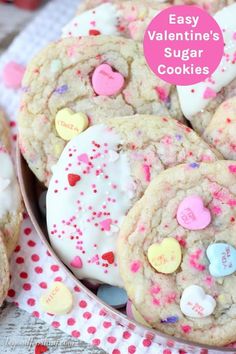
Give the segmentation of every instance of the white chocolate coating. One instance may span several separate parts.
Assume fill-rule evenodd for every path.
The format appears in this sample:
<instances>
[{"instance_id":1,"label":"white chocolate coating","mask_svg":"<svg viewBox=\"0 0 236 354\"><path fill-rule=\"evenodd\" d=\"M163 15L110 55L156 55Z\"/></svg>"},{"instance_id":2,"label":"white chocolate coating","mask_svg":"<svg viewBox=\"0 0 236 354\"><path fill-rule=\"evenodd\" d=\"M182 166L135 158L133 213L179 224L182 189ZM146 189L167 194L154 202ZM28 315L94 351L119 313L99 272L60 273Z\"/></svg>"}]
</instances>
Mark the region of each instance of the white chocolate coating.
<instances>
[{"instance_id":1,"label":"white chocolate coating","mask_svg":"<svg viewBox=\"0 0 236 354\"><path fill-rule=\"evenodd\" d=\"M214 92L216 95L221 89L229 84L232 80L236 78L236 28L235 24L236 12L236 3L222 9L213 16L222 30L225 44L224 51L224 55L219 66L213 74L210 79L204 81L194 85L186 86L177 86L178 93L182 110L185 116L189 119L200 111L204 110L214 96ZM209 88L213 94L211 98L206 93Z\"/></svg>"},{"instance_id":2,"label":"white chocolate coating","mask_svg":"<svg viewBox=\"0 0 236 354\"><path fill-rule=\"evenodd\" d=\"M118 23L119 13L115 5L110 3L104 3L93 9L87 11L77 16L68 23L62 30L62 38L71 37L82 36L86 36L91 34L90 30L98 31L97 34L108 35L119 35L119 32L117 30Z\"/></svg>"},{"instance_id":3,"label":"white chocolate coating","mask_svg":"<svg viewBox=\"0 0 236 354\"><path fill-rule=\"evenodd\" d=\"M124 152L117 152L118 145L122 143L120 137L109 128L104 125L97 125L91 127L68 143L53 171L53 176L50 183L47 195L47 220L49 236L52 245L64 262L79 279L90 279L97 280L114 285L123 286L118 270L115 254L116 241L121 222L132 204L133 192L133 181L131 177L130 168L127 156ZM77 175L78 180L72 187L68 180L68 174Z\"/></svg>"},{"instance_id":4,"label":"white chocolate coating","mask_svg":"<svg viewBox=\"0 0 236 354\"><path fill-rule=\"evenodd\" d=\"M8 153L4 147L0 144L0 167L1 165L0 172L0 219L4 218L7 213L14 213L18 211L20 207L21 201L17 181L12 161Z\"/></svg>"}]
</instances>

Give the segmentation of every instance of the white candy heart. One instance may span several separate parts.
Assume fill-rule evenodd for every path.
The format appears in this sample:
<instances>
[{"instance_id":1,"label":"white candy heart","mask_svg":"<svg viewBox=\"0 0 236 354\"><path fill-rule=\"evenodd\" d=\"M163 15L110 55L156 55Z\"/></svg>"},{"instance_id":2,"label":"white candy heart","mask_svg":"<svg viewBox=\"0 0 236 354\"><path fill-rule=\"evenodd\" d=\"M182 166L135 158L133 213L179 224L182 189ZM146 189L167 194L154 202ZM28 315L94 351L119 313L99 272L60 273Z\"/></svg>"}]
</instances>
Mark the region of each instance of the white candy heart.
<instances>
[{"instance_id":1,"label":"white candy heart","mask_svg":"<svg viewBox=\"0 0 236 354\"><path fill-rule=\"evenodd\" d=\"M212 296L205 294L205 293L204 289L199 286L195 285L191 285L184 290L181 298L180 305L181 311L182 311L184 315L195 318L201 318L206 317L212 314L215 308L216 304L216 302Z\"/></svg>"}]
</instances>

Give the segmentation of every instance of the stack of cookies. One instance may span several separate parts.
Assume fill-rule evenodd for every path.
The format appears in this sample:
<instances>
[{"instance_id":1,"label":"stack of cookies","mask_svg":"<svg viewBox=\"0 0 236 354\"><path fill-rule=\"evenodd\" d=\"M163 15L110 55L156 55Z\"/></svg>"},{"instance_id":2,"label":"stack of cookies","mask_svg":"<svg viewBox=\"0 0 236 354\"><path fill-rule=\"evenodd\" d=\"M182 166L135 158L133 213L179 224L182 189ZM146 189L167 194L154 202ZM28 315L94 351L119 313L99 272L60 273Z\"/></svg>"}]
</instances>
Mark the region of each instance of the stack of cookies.
<instances>
[{"instance_id":1,"label":"stack of cookies","mask_svg":"<svg viewBox=\"0 0 236 354\"><path fill-rule=\"evenodd\" d=\"M9 287L9 259L17 244L19 235L22 218L22 206L20 193L17 180L14 169L12 160L10 154L10 135L7 121L6 121L4 112L0 108L0 163L1 167L0 172L0 307L5 298Z\"/></svg>"},{"instance_id":2,"label":"stack of cookies","mask_svg":"<svg viewBox=\"0 0 236 354\"><path fill-rule=\"evenodd\" d=\"M47 224L50 241L57 254L78 278L94 283L126 288L133 317L149 326L168 334L202 343L223 346L236 340L236 164L235 134L236 116L235 100L236 6L229 1L185 1L203 6L216 16L217 21L224 27L225 44L224 71L219 67L214 80L192 86L176 87L163 82L152 73L145 62L142 46L142 38L147 24L157 12L173 3L183 3L183 1L90 1L84 2L77 15L62 31L62 39L51 44L37 55L28 66L23 82L24 90L19 118L21 151L38 180L47 188Z\"/></svg>"}]
</instances>

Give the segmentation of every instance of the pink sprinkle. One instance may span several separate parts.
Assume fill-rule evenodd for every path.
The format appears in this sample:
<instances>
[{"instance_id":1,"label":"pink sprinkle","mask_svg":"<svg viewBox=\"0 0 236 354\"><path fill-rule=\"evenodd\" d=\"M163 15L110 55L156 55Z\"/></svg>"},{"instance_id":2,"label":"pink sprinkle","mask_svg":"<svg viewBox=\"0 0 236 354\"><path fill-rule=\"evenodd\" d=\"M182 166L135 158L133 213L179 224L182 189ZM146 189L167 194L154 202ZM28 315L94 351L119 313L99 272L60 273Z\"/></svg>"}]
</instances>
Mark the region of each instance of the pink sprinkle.
<instances>
[{"instance_id":1,"label":"pink sprinkle","mask_svg":"<svg viewBox=\"0 0 236 354\"><path fill-rule=\"evenodd\" d=\"M165 101L168 97L168 92L162 87L159 86L155 88L156 92L157 92L158 96L161 101Z\"/></svg>"},{"instance_id":2,"label":"pink sprinkle","mask_svg":"<svg viewBox=\"0 0 236 354\"><path fill-rule=\"evenodd\" d=\"M150 290L151 294L154 295L159 293L161 289L161 287L160 286L156 284L157 285L153 285Z\"/></svg>"},{"instance_id":3,"label":"pink sprinkle","mask_svg":"<svg viewBox=\"0 0 236 354\"><path fill-rule=\"evenodd\" d=\"M143 169L145 174L145 178L146 182L150 182L151 181L151 177L150 168L148 165L143 165Z\"/></svg>"},{"instance_id":4,"label":"pink sprinkle","mask_svg":"<svg viewBox=\"0 0 236 354\"><path fill-rule=\"evenodd\" d=\"M139 271L140 268L142 263L139 261L133 261L130 266L130 270L135 273Z\"/></svg>"},{"instance_id":5,"label":"pink sprinkle","mask_svg":"<svg viewBox=\"0 0 236 354\"><path fill-rule=\"evenodd\" d=\"M85 153L83 154L82 154L78 156L78 160L86 164L90 163L89 162L89 158L87 154Z\"/></svg>"},{"instance_id":6,"label":"pink sprinkle","mask_svg":"<svg viewBox=\"0 0 236 354\"><path fill-rule=\"evenodd\" d=\"M206 276L204 280L204 281L206 284L206 285L210 287L213 283L213 278L210 276Z\"/></svg>"},{"instance_id":7,"label":"pink sprinkle","mask_svg":"<svg viewBox=\"0 0 236 354\"><path fill-rule=\"evenodd\" d=\"M186 243L187 244L185 239L180 236L176 236L176 239L182 247L186 247Z\"/></svg>"},{"instance_id":8,"label":"pink sprinkle","mask_svg":"<svg viewBox=\"0 0 236 354\"><path fill-rule=\"evenodd\" d=\"M152 301L154 305L159 306L160 306L160 300L156 298L153 298Z\"/></svg>"},{"instance_id":9,"label":"pink sprinkle","mask_svg":"<svg viewBox=\"0 0 236 354\"><path fill-rule=\"evenodd\" d=\"M218 206L213 206L211 210L213 214L218 215L220 215L222 211L220 207Z\"/></svg>"},{"instance_id":10,"label":"pink sprinkle","mask_svg":"<svg viewBox=\"0 0 236 354\"><path fill-rule=\"evenodd\" d=\"M235 174L236 174L236 165L229 165L228 168L230 172L230 173Z\"/></svg>"},{"instance_id":11,"label":"pink sprinkle","mask_svg":"<svg viewBox=\"0 0 236 354\"><path fill-rule=\"evenodd\" d=\"M141 224L141 225L138 226L138 231L143 233L144 231L145 233L146 227L145 226Z\"/></svg>"},{"instance_id":12,"label":"pink sprinkle","mask_svg":"<svg viewBox=\"0 0 236 354\"><path fill-rule=\"evenodd\" d=\"M77 256L71 261L70 265L75 268L80 269L84 266L83 265L81 258L78 256Z\"/></svg>"},{"instance_id":13,"label":"pink sprinkle","mask_svg":"<svg viewBox=\"0 0 236 354\"><path fill-rule=\"evenodd\" d=\"M228 201L228 205L231 206L236 206L236 200L231 199Z\"/></svg>"},{"instance_id":14,"label":"pink sprinkle","mask_svg":"<svg viewBox=\"0 0 236 354\"><path fill-rule=\"evenodd\" d=\"M199 264L193 259L190 259L189 262L190 266L191 266L199 271L204 271L206 269L205 265Z\"/></svg>"},{"instance_id":15,"label":"pink sprinkle","mask_svg":"<svg viewBox=\"0 0 236 354\"><path fill-rule=\"evenodd\" d=\"M110 231L112 222L112 219L108 219L104 220L101 222L100 223L101 228L105 230L106 231Z\"/></svg>"},{"instance_id":16,"label":"pink sprinkle","mask_svg":"<svg viewBox=\"0 0 236 354\"><path fill-rule=\"evenodd\" d=\"M234 40L236 40L236 32L234 32L233 37Z\"/></svg>"},{"instance_id":17,"label":"pink sprinkle","mask_svg":"<svg viewBox=\"0 0 236 354\"><path fill-rule=\"evenodd\" d=\"M74 56L76 51L76 47L74 46L71 47L67 49L67 53L68 57L70 57Z\"/></svg>"},{"instance_id":18,"label":"pink sprinkle","mask_svg":"<svg viewBox=\"0 0 236 354\"><path fill-rule=\"evenodd\" d=\"M187 334L190 333L191 329L192 329L191 326L187 325L182 325L181 328L183 332Z\"/></svg>"},{"instance_id":19,"label":"pink sprinkle","mask_svg":"<svg viewBox=\"0 0 236 354\"><path fill-rule=\"evenodd\" d=\"M166 296L166 303L170 304L174 302L176 300L177 294L173 292L174 293L171 293Z\"/></svg>"},{"instance_id":20,"label":"pink sprinkle","mask_svg":"<svg viewBox=\"0 0 236 354\"><path fill-rule=\"evenodd\" d=\"M200 257L202 253L202 250L201 249L197 249L195 252L190 255L191 258L196 259L198 260Z\"/></svg>"},{"instance_id":21,"label":"pink sprinkle","mask_svg":"<svg viewBox=\"0 0 236 354\"><path fill-rule=\"evenodd\" d=\"M213 98L217 96L217 93L212 89L208 87L207 87L203 95L203 98L206 99Z\"/></svg>"}]
</instances>

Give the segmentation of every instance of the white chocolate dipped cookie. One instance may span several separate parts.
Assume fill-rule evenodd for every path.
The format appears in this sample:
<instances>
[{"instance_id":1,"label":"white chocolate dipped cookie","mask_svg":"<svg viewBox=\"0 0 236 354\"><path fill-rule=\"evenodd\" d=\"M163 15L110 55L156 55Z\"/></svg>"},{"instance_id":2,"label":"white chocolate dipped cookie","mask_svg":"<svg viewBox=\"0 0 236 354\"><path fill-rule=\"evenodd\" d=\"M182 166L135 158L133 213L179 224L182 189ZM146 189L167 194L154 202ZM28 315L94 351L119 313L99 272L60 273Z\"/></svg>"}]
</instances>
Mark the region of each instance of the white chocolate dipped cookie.
<instances>
[{"instance_id":1,"label":"white chocolate dipped cookie","mask_svg":"<svg viewBox=\"0 0 236 354\"><path fill-rule=\"evenodd\" d=\"M62 31L62 37L80 36L115 35L131 38L138 41L142 41L146 29L152 18L160 11L170 5L163 2L145 0L145 1L136 0L130 1L103 1L101 0L96 2L88 2L83 4L76 17L65 26Z\"/></svg>"},{"instance_id":2,"label":"white chocolate dipped cookie","mask_svg":"<svg viewBox=\"0 0 236 354\"><path fill-rule=\"evenodd\" d=\"M202 134L210 122L215 111L222 102L236 94L236 30L235 26L236 10L236 3L233 4L224 8L215 14L214 17L222 30L225 44L224 51L224 55L219 66L218 67L209 79L197 84L188 86L177 86L181 107L184 115L191 123L193 127L198 133Z\"/></svg>"},{"instance_id":3,"label":"white chocolate dipped cookie","mask_svg":"<svg viewBox=\"0 0 236 354\"><path fill-rule=\"evenodd\" d=\"M0 167L1 165L0 174L0 231L2 235L6 248L9 257L13 251L16 247L19 236L21 223L22 219L22 203L21 196L17 179L13 163L10 154L10 140L9 127L4 112L0 112Z\"/></svg>"},{"instance_id":4,"label":"white chocolate dipped cookie","mask_svg":"<svg viewBox=\"0 0 236 354\"><path fill-rule=\"evenodd\" d=\"M187 162L193 166L200 161L211 162L217 160L216 156L205 142L200 139L191 129L170 118L142 115L135 116L107 119L105 123L92 126L69 142L66 146L58 162L53 169L53 174L47 194L47 218L48 232L52 246L63 261L79 279L90 279L117 286L123 286L118 270L116 254L116 241L122 221L129 210L133 205L143 194L150 181L163 170L180 163Z\"/></svg>"}]
</instances>

